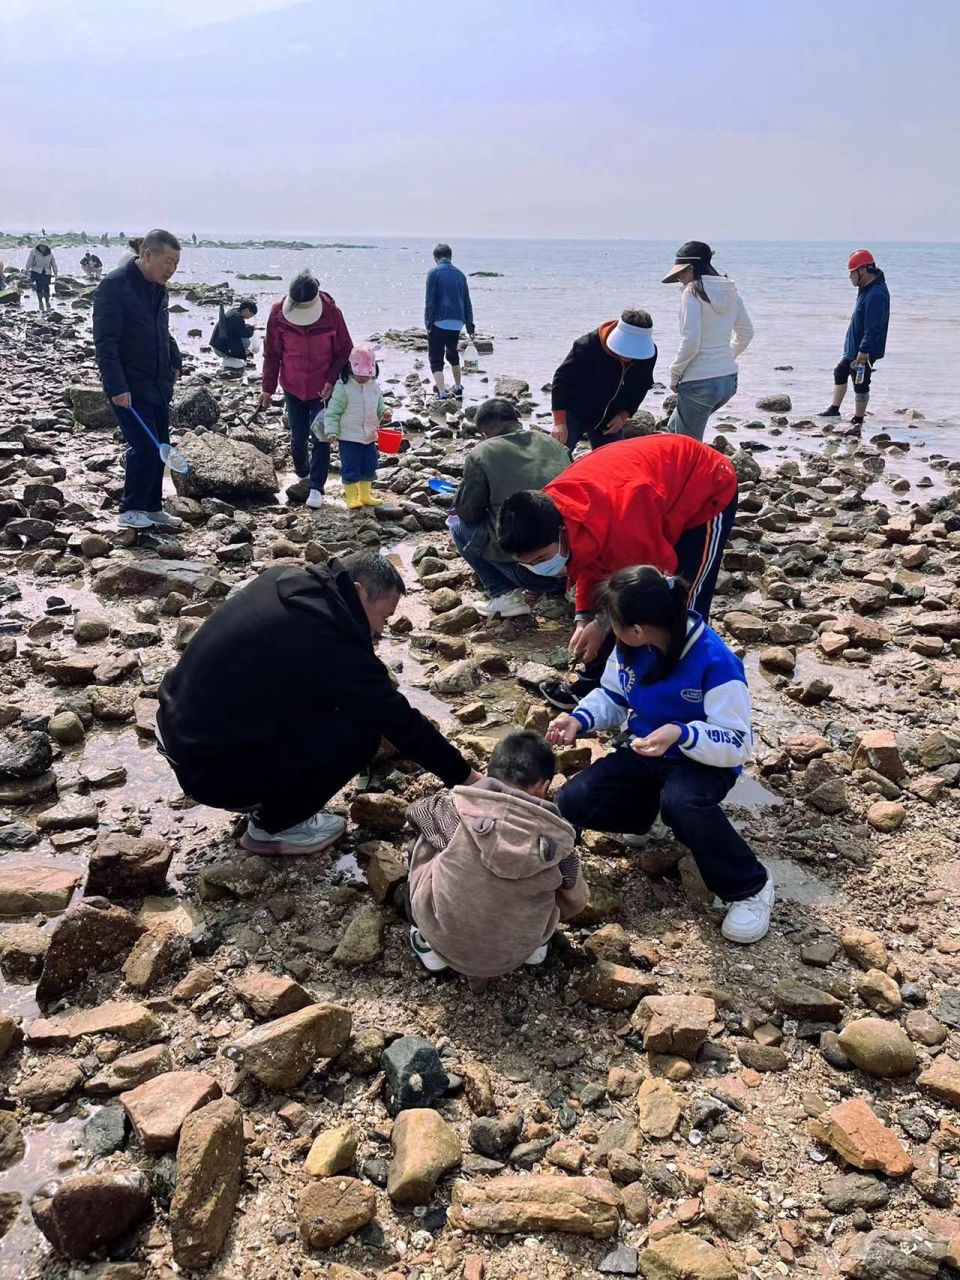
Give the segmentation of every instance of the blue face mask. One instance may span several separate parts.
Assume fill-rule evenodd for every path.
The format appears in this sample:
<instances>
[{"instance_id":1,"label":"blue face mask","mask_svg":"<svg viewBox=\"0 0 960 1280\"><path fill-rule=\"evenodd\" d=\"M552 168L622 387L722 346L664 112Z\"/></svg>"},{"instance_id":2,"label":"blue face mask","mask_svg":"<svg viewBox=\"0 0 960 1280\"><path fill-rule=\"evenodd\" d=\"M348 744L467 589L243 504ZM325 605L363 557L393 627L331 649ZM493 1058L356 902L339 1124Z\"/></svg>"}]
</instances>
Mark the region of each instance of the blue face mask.
<instances>
[{"instance_id":1,"label":"blue face mask","mask_svg":"<svg viewBox=\"0 0 960 1280\"><path fill-rule=\"evenodd\" d=\"M547 560L537 564L529 564L524 566L539 576L550 577L559 577L565 573L568 555L558 550L556 554Z\"/></svg>"}]
</instances>

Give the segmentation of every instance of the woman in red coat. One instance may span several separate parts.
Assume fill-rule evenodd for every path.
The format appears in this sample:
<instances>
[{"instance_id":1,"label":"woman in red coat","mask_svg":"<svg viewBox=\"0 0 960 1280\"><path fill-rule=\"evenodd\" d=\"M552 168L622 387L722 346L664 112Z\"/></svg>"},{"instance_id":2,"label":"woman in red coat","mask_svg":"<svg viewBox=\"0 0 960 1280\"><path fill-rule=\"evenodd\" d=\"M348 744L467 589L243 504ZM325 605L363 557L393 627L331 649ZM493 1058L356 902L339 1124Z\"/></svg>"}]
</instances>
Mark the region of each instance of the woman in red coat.
<instances>
[{"instance_id":1,"label":"woman in red coat","mask_svg":"<svg viewBox=\"0 0 960 1280\"><path fill-rule=\"evenodd\" d=\"M318 508L323 504L323 493L329 469L330 446L311 434L310 423L328 400L353 346L343 315L330 295L320 291L318 281L308 272L301 272L290 284L287 297L273 305L267 322L264 349L261 407L268 408L279 383L283 390L291 436L291 449L296 475L302 479L309 477L310 489L306 502L307 507Z\"/></svg>"}]
</instances>

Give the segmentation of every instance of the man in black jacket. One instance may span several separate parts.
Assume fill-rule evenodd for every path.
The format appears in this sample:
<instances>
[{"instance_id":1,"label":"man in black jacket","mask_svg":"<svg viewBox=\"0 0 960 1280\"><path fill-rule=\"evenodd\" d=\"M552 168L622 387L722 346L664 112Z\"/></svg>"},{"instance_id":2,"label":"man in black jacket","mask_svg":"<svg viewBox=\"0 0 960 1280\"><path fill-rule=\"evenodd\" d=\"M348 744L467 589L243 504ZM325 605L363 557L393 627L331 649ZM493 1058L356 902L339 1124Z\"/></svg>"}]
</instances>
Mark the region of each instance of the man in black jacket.
<instances>
[{"instance_id":1,"label":"man in black jacket","mask_svg":"<svg viewBox=\"0 0 960 1280\"><path fill-rule=\"evenodd\" d=\"M269 569L222 605L205 623L161 685L157 723L161 746L186 794L211 807L253 811L241 843L250 851L271 856L317 853L338 839L346 829L342 817L318 811L374 757L383 736L399 751L450 786L478 780L467 760L392 686L388 670L375 655L373 640L379 636L405 590L402 578L389 562L373 552L358 552L326 566Z\"/></svg>"},{"instance_id":2,"label":"man in black jacket","mask_svg":"<svg viewBox=\"0 0 960 1280\"><path fill-rule=\"evenodd\" d=\"M257 304L252 298L245 298L240 301L237 307L224 311L221 307L221 314L211 336L210 345L213 352L220 357L224 372L238 375L243 371L254 331L249 322L257 313Z\"/></svg>"},{"instance_id":3,"label":"man in black jacket","mask_svg":"<svg viewBox=\"0 0 960 1280\"><path fill-rule=\"evenodd\" d=\"M144 237L139 255L103 278L94 294L93 331L97 360L105 393L110 399L127 447L124 486L119 524L127 528L178 527L183 522L161 510L164 465L156 446L130 412L134 409L160 443L169 443L169 406L182 365L180 350L169 332L167 281L174 275L179 261L180 244L171 233L157 228Z\"/></svg>"},{"instance_id":4,"label":"man in black jacket","mask_svg":"<svg viewBox=\"0 0 960 1280\"><path fill-rule=\"evenodd\" d=\"M573 454L581 438L587 436L593 449L623 439L623 426L636 411L652 384L658 350L653 341L652 319L646 311L626 309L619 320L610 320L577 340L555 373L552 385L552 405L555 438Z\"/></svg>"}]
</instances>

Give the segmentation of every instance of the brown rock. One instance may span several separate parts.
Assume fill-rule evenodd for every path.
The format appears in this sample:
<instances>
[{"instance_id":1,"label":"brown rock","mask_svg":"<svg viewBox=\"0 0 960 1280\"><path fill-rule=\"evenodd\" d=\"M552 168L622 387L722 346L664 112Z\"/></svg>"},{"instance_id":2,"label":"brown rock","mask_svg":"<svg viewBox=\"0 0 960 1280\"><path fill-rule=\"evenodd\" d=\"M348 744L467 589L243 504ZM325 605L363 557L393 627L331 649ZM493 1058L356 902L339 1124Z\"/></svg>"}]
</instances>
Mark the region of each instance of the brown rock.
<instances>
[{"instance_id":1,"label":"brown rock","mask_svg":"<svg viewBox=\"0 0 960 1280\"><path fill-rule=\"evenodd\" d=\"M772 993L777 1009L789 1016L802 1020L839 1022L842 1017L843 1003L830 994L808 984L793 980L784 980L773 985Z\"/></svg>"},{"instance_id":2,"label":"brown rock","mask_svg":"<svg viewBox=\"0 0 960 1280\"><path fill-rule=\"evenodd\" d=\"M838 1040L843 1052L855 1065L868 1074L877 1078L893 1078L909 1074L917 1067L917 1056L912 1044L903 1029L896 1023L877 1018L862 1018L848 1024L839 1035Z\"/></svg>"},{"instance_id":3,"label":"brown rock","mask_svg":"<svg viewBox=\"0 0 960 1280\"><path fill-rule=\"evenodd\" d=\"M350 820L358 826L372 831L389 835L402 831L406 823L407 805L401 798L390 793L375 793L367 792L359 795L353 802L350 812Z\"/></svg>"},{"instance_id":4,"label":"brown rock","mask_svg":"<svg viewBox=\"0 0 960 1280\"><path fill-rule=\"evenodd\" d=\"M131 1090L157 1076L174 1071L174 1062L170 1048L165 1045L153 1045L145 1049L119 1056L85 1083L83 1091L94 1096L102 1096Z\"/></svg>"},{"instance_id":5,"label":"brown rock","mask_svg":"<svg viewBox=\"0 0 960 1280\"><path fill-rule=\"evenodd\" d=\"M20 1044L23 1040L23 1031L18 1022L6 1013L0 1013L0 1057L2 1057Z\"/></svg>"},{"instance_id":6,"label":"brown rock","mask_svg":"<svg viewBox=\"0 0 960 1280\"><path fill-rule=\"evenodd\" d=\"M870 768L893 781L898 781L904 778L907 772L902 761L894 732L883 729L876 729L863 732L857 738L853 752L852 765L854 769Z\"/></svg>"},{"instance_id":7,"label":"brown rock","mask_svg":"<svg viewBox=\"0 0 960 1280\"><path fill-rule=\"evenodd\" d=\"M351 1032L351 1015L346 1009L330 1004L313 1004L305 1008L254 1028L232 1043L231 1052L251 1074L270 1088L283 1089L296 1086L307 1076L318 1059L334 1057L346 1048Z\"/></svg>"},{"instance_id":8,"label":"brown rock","mask_svg":"<svg viewBox=\"0 0 960 1280\"><path fill-rule=\"evenodd\" d=\"M870 805L866 813L867 823L874 829L883 833L891 833L897 830L903 823L907 815L906 808L901 803L894 801L879 800Z\"/></svg>"},{"instance_id":9,"label":"brown rock","mask_svg":"<svg viewBox=\"0 0 960 1280\"><path fill-rule=\"evenodd\" d=\"M897 982L887 974L879 970L870 970L857 981L857 991L863 1001L878 1013L885 1014L893 1013L902 1007L902 999Z\"/></svg>"},{"instance_id":10,"label":"brown rock","mask_svg":"<svg viewBox=\"0 0 960 1280\"><path fill-rule=\"evenodd\" d=\"M544 1175L521 1176L501 1175L482 1182L460 1180L455 1184L449 1216L450 1224L456 1229L504 1234L555 1231L607 1240L617 1234L623 1202L620 1194L611 1183L596 1177L575 1177Z\"/></svg>"},{"instance_id":11,"label":"brown rock","mask_svg":"<svg viewBox=\"0 0 960 1280\"><path fill-rule=\"evenodd\" d=\"M228 1232L239 1195L244 1149L243 1118L239 1104L231 1099L223 1098L207 1104L184 1119L177 1152L177 1180L170 1207L170 1227L174 1258L180 1267L194 1269L208 1266L219 1253Z\"/></svg>"},{"instance_id":12,"label":"brown rock","mask_svg":"<svg viewBox=\"0 0 960 1280\"><path fill-rule=\"evenodd\" d=\"M738 1057L743 1065L758 1072L782 1072L788 1068L789 1061L785 1052L776 1045L766 1045L753 1041L738 1041L736 1045Z\"/></svg>"},{"instance_id":13,"label":"brown rock","mask_svg":"<svg viewBox=\"0 0 960 1280\"><path fill-rule=\"evenodd\" d=\"M394 1156L389 1168L387 1188L390 1198L396 1204L413 1205L426 1203L431 1197L440 1178L458 1165L461 1159L461 1146L455 1130L433 1109L419 1108L399 1112L392 1130Z\"/></svg>"},{"instance_id":14,"label":"brown rock","mask_svg":"<svg viewBox=\"0 0 960 1280\"><path fill-rule=\"evenodd\" d=\"M890 962L888 951L879 935L868 929L853 928L845 931L841 938L841 943L846 954L859 967L864 970L880 969L885 970Z\"/></svg>"},{"instance_id":15,"label":"brown rock","mask_svg":"<svg viewBox=\"0 0 960 1280\"><path fill-rule=\"evenodd\" d=\"M679 1099L670 1084L664 1079L645 1079L641 1084L637 1097L638 1126L643 1133L655 1139L664 1139L671 1135L679 1122L681 1111Z\"/></svg>"},{"instance_id":16,"label":"brown rock","mask_svg":"<svg viewBox=\"0 0 960 1280\"><path fill-rule=\"evenodd\" d=\"M55 926L36 993L39 1003L48 1002L75 988L89 973L101 970L110 961L129 950L143 932L143 926L132 914L100 897L85 900L68 909Z\"/></svg>"},{"instance_id":17,"label":"brown rock","mask_svg":"<svg viewBox=\"0 0 960 1280\"><path fill-rule=\"evenodd\" d=\"M18 1192L0 1192L0 1242L5 1237L19 1216L22 1204L22 1194Z\"/></svg>"},{"instance_id":18,"label":"brown rock","mask_svg":"<svg viewBox=\"0 0 960 1280\"><path fill-rule=\"evenodd\" d=\"M376 902L381 905L388 901L397 885L406 880L408 876L407 864L392 847L386 844L374 844L361 847L360 852L368 851L369 855L365 871L367 881Z\"/></svg>"},{"instance_id":19,"label":"brown rock","mask_svg":"<svg viewBox=\"0 0 960 1280\"><path fill-rule=\"evenodd\" d=\"M306 1007L315 1001L296 981L259 969L250 969L240 974L232 983L233 990L256 1015L263 1018L280 1018Z\"/></svg>"},{"instance_id":20,"label":"brown rock","mask_svg":"<svg viewBox=\"0 0 960 1280\"><path fill-rule=\"evenodd\" d=\"M644 1048L649 1052L672 1054L693 1060L708 1036L710 1024L717 1018L715 1001L707 997L693 995L689 996L664 995L645 997L632 1018L633 1025L644 1032Z\"/></svg>"},{"instance_id":21,"label":"brown rock","mask_svg":"<svg viewBox=\"0 0 960 1280\"><path fill-rule=\"evenodd\" d=\"M40 972L50 941L50 934L34 925L25 924L10 927L0 932L0 969L7 980L15 983L28 982L37 977Z\"/></svg>"},{"instance_id":22,"label":"brown rock","mask_svg":"<svg viewBox=\"0 0 960 1280\"><path fill-rule=\"evenodd\" d=\"M704 1190L702 1200L704 1217L731 1240L738 1239L754 1227L757 1217L756 1207L750 1196L734 1187L710 1181Z\"/></svg>"},{"instance_id":23,"label":"brown rock","mask_svg":"<svg viewBox=\"0 0 960 1280\"><path fill-rule=\"evenodd\" d=\"M862 1098L848 1100L829 1109L810 1121L810 1128L814 1137L830 1147L848 1163L863 1171L879 1171L894 1177L904 1176L912 1170L913 1162L900 1141L892 1131L882 1124L868 1104Z\"/></svg>"},{"instance_id":24,"label":"brown rock","mask_svg":"<svg viewBox=\"0 0 960 1280\"><path fill-rule=\"evenodd\" d=\"M72 1095L83 1083L83 1070L74 1059L53 1057L42 1060L39 1066L20 1080L16 1092L22 1102L32 1110L43 1113L51 1111Z\"/></svg>"},{"instance_id":25,"label":"brown rock","mask_svg":"<svg viewBox=\"0 0 960 1280\"><path fill-rule=\"evenodd\" d=\"M176 1149L180 1129L187 1115L221 1096L221 1089L216 1080L205 1073L188 1071L175 1071L159 1075L122 1094L120 1098L138 1138L146 1152L153 1153Z\"/></svg>"},{"instance_id":26,"label":"brown rock","mask_svg":"<svg viewBox=\"0 0 960 1280\"><path fill-rule=\"evenodd\" d=\"M917 1082L920 1087L953 1107L960 1109L960 1062L941 1054L918 1078Z\"/></svg>"},{"instance_id":27,"label":"brown rock","mask_svg":"<svg viewBox=\"0 0 960 1280\"><path fill-rule=\"evenodd\" d=\"M138 1171L80 1175L70 1178L60 1184L52 1196L34 1200L31 1207L36 1225L59 1254L69 1259L83 1259L104 1245L124 1234L146 1217L151 1207L151 1198L144 1176Z\"/></svg>"},{"instance_id":28,"label":"brown rock","mask_svg":"<svg viewBox=\"0 0 960 1280\"><path fill-rule=\"evenodd\" d=\"M343 1124L319 1134L314 1140L306 1159L305 1170L310 1177L323 1178L347 1171L354 1166L359 1136L355 1127L351 1124Z\"/></svg>"},{"instance_id":29,"label":"brown rock","mask_svg":"<svg viewBox=\"0 0 960 1280\"><path fill-rule=\"evenodd\" d=\"M24 866L0 869L0 917L30 916L37 913L54 914L64 910L81 878L79 873L50 867Z\"/></svg>"},{"instance_id":30,"label":"brown rock","mask_svg":"<svg viewBox=\"0 0 960 1280\"><path fill-rule=\"evenodd\" d=\"M376 962L382 956L384 948L384 920L378 908L371 904L364 904L348 923L331 958L334 963L346 968L359 968Z\"/></svg>"},{"instance_id":31,"label":"brown rock","mask_svg":"<svg viewBox=\"0 0 960 1280\"><path fill-rule=\"evenodd\" d=\"M658 980L648 973L605 960L599 960L586 971L578 984L581 998L587 1005L614 1011L634 1008L640 1000L658 988Z\"/></svg>"},{"instance_id":32,"label":"brown rock","mask_svg":"<svg viewBox=\"0 0 960 1280\"><path fill-rule=\"evenodd\" d=\"M22 1158L24 1151L24 1141L20 1125L15 1115L8 1111L0 1111L0 1171L4 1171Z\"/></svg>"},{"instance_id":33,"label":"brown rock","mask_svg":"<svg viewBox=\"0 0 960 1280\"><path fill-rule=\"evenodd\" d=\"M90 860L85 892L87 896L98 895L108 898L131 899L162 892L165 887L172 851L163 839L153 836L136 837L120 833L109 833L100 836Z\"/></svg>"},{"instance_id":34,"label":"brown rock","mask_svg":"<svg viewBox=\"0 0 960 1280\"><path fill-rule=\"evenodd\" d=\"M944 1043L948 1037L948 1029L931 1014L925 1010L916 1009L908 1013L905 1020L905 1029L910 1038L928 1047L934 1047Z\"/></svg>"},{"instance_id":35,"label":"brown rock","mask_svg":"<svg viewBox=\"0 0 960 1280\"><path fill-rule=\"evenodd\" d=\"M94 1008L60 1014L47 1018L37 1019L30 1024L27 1033L28 1042L38 1047L59 1046L73 1044L84 1036L108 1034L133 1042L152 1041L163 1032L163 1026L153 1013L141 1004L133 1002L108 1002Z\"/></svg>"},{"instance_id":36,"label":"brown rock","mask_svg":"<svg viewBox=\"0 0 960 1280\"><path fill-rule=\"evenodd\" d=\"M317 1249L326 1249L338 1243L373 1220L376 1212L376 1195L373 1188L351 1177L335 1177L312 1183L302 1192L298 1208L298 1217L301 1240L306 1246Z\"/></svg>"},{"instance_id":37,"label":"brown rock","mask_svg":"<svg viewBox=\"0 0 960 1280\"><path fill-rule=\"evenodd\" d=\"M140 993L148 991L162 978L189 963L191 953L188 941L175 930L168 928L159 928L145 932L128 955L122 967L123 976L128 986Z\"/></svg>"},{"instance_id":38,"label":"brown rock","mask_svg":"<svg viewBox=\"0 0 960 1280\"><path fill-rule=\"evenodd\" d=\"M651 1243L640 1255L639 1264L645 1280L737 1280L737 1272L722 1252L698 1236L680 1232L675 1232Z\"/></svg>"}]
</instances>

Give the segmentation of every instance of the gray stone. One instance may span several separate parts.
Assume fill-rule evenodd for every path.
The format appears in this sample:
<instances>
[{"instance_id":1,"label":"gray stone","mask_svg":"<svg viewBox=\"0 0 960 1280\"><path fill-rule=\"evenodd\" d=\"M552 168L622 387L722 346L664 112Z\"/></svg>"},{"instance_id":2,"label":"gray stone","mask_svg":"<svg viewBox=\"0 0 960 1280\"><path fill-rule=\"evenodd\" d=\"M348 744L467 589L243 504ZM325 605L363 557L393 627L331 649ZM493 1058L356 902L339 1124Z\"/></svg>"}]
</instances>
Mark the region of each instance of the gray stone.
<instances>
[{"instance_id":1,"label":"gray stone","mask_svg":"<svg viewBox=\"0 0 960 1280\"><path fill-rule=\"evenodd\" d=\"M195 498L270 498L278 492L279 483L271 460L252 445L213 434L201 436L188 432L181 437L180 448L190 461L190 471L185 474L174 473L173 478L178 494Z\"/></svg>"},{"instance_id":2,"label":"gray stone","mask_svg":"<svg viewBox=\"0 0 960 1280\"><path fill-rule=\"evenodd\" d=\"M394 1041L383 1053L380 1065L386 1076L386 1096L388 1108L394 1115L406 1109L431 1106L444 1095L449 1086L449 1078L434 1047L420 1036L404 1036Z\"/></svg>"},{"instance_id":3,"label":"gray stone","mask_svg":"<svg viewBox=\"0 0 960 1280\"><path fill-rule=\"evenodd\" d=\"M621 1242L599 1262L597 1270L602 1274L636 1276L639 1268L637 1249Z\"/></svg>"},{"instance_id":4,"label":"gray stone","mask_svg":"<svg viewBox=\"0 0 960 1280\"><path fill-rule=\"evenodd\" d=\"M175 400L172 411L171 420L179 431L200 427L213 427L220 417L220 406L208 387L200 386L187 390Z\"/></svg>"},{"instance_id":5,"label":"gray stone","mask_svg":"<svg viewBox=\"0 0 960 1280\"><path fill-rule=\"evenodd\" d=\"M46 733L36 730L24 733L14 740L5 735L0 738L0 777L7 779L29 779L38 778L49 769L52 761L52 750L50 740Z\"/></svg>"},{"instance_id":6,"label":"gray stone","mask_svg":"<svg viewBox=\"0 0 960 1280\"><path fill-rule=\"evenodd\" d=\"M888 1202L890 1193L887 1184L880 1179L864 1174L853 1173L829 1179L823 1186L823 1205L833 1213L848 1213L858 1209L870 1212L881 1208Z\"/></svg>"},{"instance_id":7,"label":"gray stone","mask_svg":"<svg viewBox=\"0 0 960 1280\"><path fill-rule=\"evenodd\" d=\"M84 1125L83 1136L84 1147L95 1157L104 1157L123 1148L127 1138L127 1119L123 1107L116 1104L101 1107Z\"/></svg>"}]
</instances>

